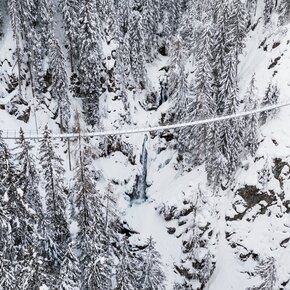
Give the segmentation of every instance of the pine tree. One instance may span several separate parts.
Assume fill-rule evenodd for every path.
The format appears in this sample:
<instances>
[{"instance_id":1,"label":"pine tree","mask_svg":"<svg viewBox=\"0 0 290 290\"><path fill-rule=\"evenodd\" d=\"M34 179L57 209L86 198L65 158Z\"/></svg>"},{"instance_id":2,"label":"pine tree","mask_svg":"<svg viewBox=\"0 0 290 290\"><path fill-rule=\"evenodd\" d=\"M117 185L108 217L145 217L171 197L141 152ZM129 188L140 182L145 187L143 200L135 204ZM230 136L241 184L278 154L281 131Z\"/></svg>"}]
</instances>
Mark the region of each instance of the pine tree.
<instances>
[{"instance_id":1,"label":"pine tree","mask_svg":"<svg viewBox=\"0 0 290 290\"><path fill-rule=\"evenodd\" d=\"M193 91L194 97L193 108L191 108L193 111L192 118L190 121L201 119L207 119L212 117L216 115L215 103L214 98L214 92L213 83L214 85L213 72L211 67L212 61L212 44L211 40L212 36L212 28L205 18L204 22L205 22L203 30L201 34L200 42L200 46L204 51L199 55L201 56L196 56L197 60L197 68L194 83ZM192 128L192 135L189 141L193 142L192 159L194 165L200 165L204 160L206 150L210 150L207 146L206 140L208 133L208 125L195 126L197 127ZM187 106L186 110L189 108Z\"/></svg>"},{"instance_id":2,"label":"pine tree","mask_svg":"<svg viewBox=\"0 0 290 290\"><path fill-rule=\"evenodd\" d=\"M152 238L151 236L148 241L148 244L146 249L145 260L141 277L141 281L142 289L145 290L160 290L165 289L164 284L165 276L161 268L160 255L156 249L155 248L155 243Z\"/></svg>"},{"instance_id":3,"label":"pine tree","mask_svg":"<svg viewBox=\"0 0 290 290\"><path fill-rule=\"evenodd\" d=\"M80 86L80 96L83 101L83 110L87 123L92 126L98 125L100 117L99 110L99 100L101 89L100 78L101 60L102 62L101 40L99 22L97 11L96 2L93 0L89 0L81 3L80 8L80 30L79 28L80 57L78 65L78 74Z\"/></svg>"},{"instance_id":4,"label":"pine tree","mask_svg":"<svg viewBox=\"0 0 290 290\"><path fill-rule=\"evenodd\" d=\"M160 1L158 0L145 0L142 12L142 18L144 30L144 38L146 54L149 61L152 62L154 59L156 55L158 47L158 29L159 21Z\"/></svg>"},{"instance_id":5,"label":"pine tree","mask_svg":"<svg viewBox=\"0 0 290 290\"><path fill-rule=\"evenodd\" d=\"M62 165L63 161L60 157L55 154L55 148L57 148L56 144L52 144L49 130L46 124L43 133L43 137L40 143L40 161L43 171L46 199L46 215L47 227L45 235L43 237L53 248L55 247L60 254L60 258L62 258L70 240L70 234L69 232L66 214L67 202L67 198L63 181L64 170ZM55 262L59 265L58 257L55 257ZM51 241L47 240L51 238Z\"/></svg>"},{"instance_id":6,"label":"pine tree","mask_svg":"<svg viewBox=\"0 0 290 290\"><path fill-rule=\"evenodd\" d=\"M173 45L172 49L170 53L170 66L168 74L168 94L169 100L173 102L173 106L172 110L173 118L175 122L179 122L184 119L184 109L189 101L188 100L189 91L188 78L188 74L186 73L185 66L184 45L182 39L178 36L174 38Z\"/></svg>"},{"instance_id":7,"label":"pine tree","mask_svg":"<svg viewBox=\"0 0 290 290\"><path fill-rule=\"evenodd\" d=\"M129 250L128 245L128 241L126 237L124 235L123 239L121 251L121 257L119 263L117 267L117 271L116 275L117 283L116 288L113 290L128 290L141 289L136 287L136 277L134 274L135 268L136 270L136 266L134 263L135 261L132 255Z\"/></svg>"},{"instance_id":8,"label":"pine tree","mask_svg":"<svg viewBox=\"0 0 290 290\"><path fill-rule=\"evenodd\" d=\"M70 102L68 94L68 80L65 68L65 60L58 41L54 38L51 42L50 49L50 64L52 77L51 96L56 100L57 104L57 115L59 115L60 123L60 127L62 132L67 132L69 129L69 124L71 116L70 107Z\"/></svg>"},{"instance_id":9,"label":"pine tree","mask_svg":"<svg viewBox=\"0 0 290 290\"><path fill-rule=\"evenodd\" d=\"M255 0L247 0L245 4L247 12L248 12L251 18L255 16L256 16L257 8L257 2L259 1Z\"/></svg>"},{"instance_id":10,"label":"pine tree","mask_svg":"<svg viewBox=\"0 0 290 290\"><path fill-rule=\"evenodd\" d=\"M33 147L25 137L22 129L20 129L19 138L16 142L16 146L15 150L17 150L14 156L15 162L17 166L18 170L17 174L18 174L17 186L23 190L24 196L24 200L34 211L36 215L38 224L43 218L43 212L41 199L40 194L38 188L40 180L39 173L36 168L35 157L32 152Z\"/></svg>"},{"instance_id":11,"label":"pine tree","mask_svg":"<svg viewBox=\"0 0 290 290\"><path fill-rule=\"evenodd\" d=\"M18 81L19 91L20 97L22 94L22 84L21 67L22 63L21 62L21 53L22 53L20 45L21 26L20 23L20 12L19 1L15 0L10 0L8 1L9 15L10 15L13 32L14 37L16 42L16 53L18 72Z\"/></svg>"},{"instance_id":12,"label":"pine tree","mask_svg":"<svg viewBox=\"0 0 290 290\"><path fill-rule=\"evenodd\" d=\"M223 178L227 171L227 166L228 162L220 150L221 150L220 143L221 145L220 127L224 124L213 123L208 126L208 132L206 140L206 159L205 157L206 163L206 168L208 183L216 188L221 184L224 178Z\"/></svg>"},{"instance_id":13,"label":"pine tree","mask_svg":"<svg viewBox=\"0 0 290 290\"><path fill-rule=\"evenodd\" d=\"M264 19L264 23L267 24L270 22L273 10L274 10L274 4L275 6L274 0L265 0L265 3L263 15Z\"/></svg>"},{"instance_id":14,"label":"pine tree","mask_svg":"<svg viewBox=\"0 0 290 290\"><path fill-rule=\"evenodd\" d=\"M228 169L225 175L227 178L231 178L233 173L235 172L239 164L241 156L242 148L242 125L239 119L231 119L221 123L223 124L220 128L221 145L220 143L221 149L220 150L223 154L228 163L227 165ZM225 60L226 68L222 76L222 80L221 93L223 96L220 106L222 108L225 115L229 115L234 114L238 112L238 93L236 64L237 60L232 50L227 56Z\"/></svg>"},{"instance_id":15,"label":"pine tree","mask_svg":"<svg viewBox=\"0 0 290 290\"><path fill-rule=\"evenodd\" d=\"M214 71L215 93L215 97L217 104L217 111L218 115L224 114L224 101L225 101L223 89L223 79L225 75L227 68L226 59L230 51L231 42L230 41L231 38L229 34L229 6L227 1L223 0L220 4L216 9L215 14L215 18L213 30L216 32L213 37L213 57L214 61L213 65ZM234 69L236 73L236 61ZM232 65L227 69L233 69Z\"/></svg>"},{"instance_id":16,"label":"pine tree","mask_svg":"<svg viewBox=\"0 0 290 290\"><path fill-rule=\"evenodd\" d=\"M129 36L130 56L131 72L134 80L141 88L145 87L146 80L145 73L146 75L145 64L145 50L144 33L144 29L142 23L142 18L141 14L137 11L133 10L130 16L129 23Z\"/></svg>"},{"instance_id":17,"label":"pine tree","mask_svg":"<svg viewBox=\"0 0 290 290\"><path fill-rule=\"evenodd\" d=\"M37 13L38 31L41 39L43 52L44 54L48 54L49 43L53 38L54 30L53 23L54 7L54 3L50 0L39 0L37 3L37 9L38 7Z\"/></svg>"},{"instance_id":18,"label":"pine tree","mask_svg":"<svg viewBox=\"0 0 290 290\"><path fill-rule=\"evenodd\" d=\"M263 280L262 284L256 287L249 288L246 290L275 290L277 286L277 272L275 263L275 259L272 257L266 259L262 261L261 262L255 269L256 274L260 276Z\"/></svg>"},{"instance_id":19,"label":"pine tree","mask_svg":"<svg viewBox=\"0 0 290 290\"><path fill-rule=\"evenodd\" d=\"M3 271L5 272L5 265L10 268L10 275L15 276L14 284L16 287L24 289L22 286L30 270L30 262L35 252L35 243L37 240L35 236L35 224L31 210L26 202L23 189L19 186L23 186L19 181L19 173L18 169L13 162L11 154L7 146L0 137L1 162L1 170L0 174L1 184L1 200L0 205L4 210L9 218L10 235L5 238L9 241L10 245L6 245L5 249L10 248L9 251L3 253L3 263L1 266ZM3 273L5 279L10 278Z\"/></svg>"},{"instance_id":20,"label":"pine tree","mask_svg":"<svg viewBox=\"0 0 290 290\"><path fill-rule=\"evenodd\" d=\"M93 178L91 165L92 159L92 153L88 139L84 145L79 138L79 155L75 178L75 183L73 189L77 211L76 216L79 230L78 231L76 241L76 245L79 251L79 258L81 266L82 276L82 289L99 289L110 290L110 270L108 269L109 259L106 255L106 244L105 225L100 196L100 192L97 190L97 186Z\"/></svg>"},{"instance_id":21,"label":"pine tree","mask_svg":"<svg viewBox=\"0 0 290 290\"><path fill-rule=\"evenodd\" d=\"M61 266L60 275L58 285L58 289L63 290L77 290L81 289L80 286L80 266L78 260L78 258L74 255L73 250L72 244L69 244L67 249L63 260Z\"/></svg>"},{"instance_id":22,"label":"pine tree","mask_svg":"<svg viewBox=\"0 0 290 290\"><path fill-rule=\"evenodd\" d=\"M285 0L282 0L280 3L278 11L279 13L279 21L280 25L284 25L288 23L290 19L290 5L289 1Z\"/></svg>"},{"instance_id":23,"label":"pine tree","mask_svg":"<svg viewBox=\"0 0 290 290\"><path fill-rule=\"evenodd\" d=\"M246 11L244 3L240 0L234 0L231 4L231 13L229 19L229 29L231 32L230 36L231 34L232 39L230 40L232 45L231 49L235 51L236 55L237 63L238 65L238 58L239 54L241 54L243 49L245 45L245 39L247 31L246 24Z\"/></svg>"},{"instance_id":24,"label":"pine tree","mask_svg":"<svg viewBox=\"0 0 290 290\"><path fill-rule=\"evenodd\" d=\"M267 88L263 99L261 105L262 108L267 106L276 105L278 102L280 93L279 89L277 85L273 85L270 83ZM277 113L277 109L272 109L274 110L262 112L260 115L260 121L261 125L263 125Z\"/></svg>"},{"instance_id":25,"label":"pine tree","mask_svg":"<svg viewBox=\"0 0 290 290\"><path fill-rule=\"evenodd\" d=\"M175 34L175 33L178 28L179 23L181 14L181 1L179 0L178 1L172 0L167 0L169 1L162 0L161 7L168 13L169 21L170 24L172 28L172 33Z\"/></svg>"},{"instance_id":26,"label":"pine tree","mask_svg":"<svg viewBox=\"0 0 290 290\"><path fill-rule=\"evenodd\" d=\"M7 152L8 148L2 137L2 131L0 131L0 285L5 289L12 289L15 282L14 271L14 263L12 263L13 256L13 239L11 234L12 230L10 222L12 219L11 213L9 212L7 203L8 197L6 191L6 186L7 182L6 178L7 170Z\"/></svg>"},{"instance_id":27,"label":"pine tree","mask_svg":"<svg viewBox=\"0 0 290 290\"><path fill-rule=\"evenodd\" d=\"M61 2L62 8L62 13L64 22L64 26L67 40L67 43L69 47L70 61L71 67L71 71L74 72L76 68L76 63L78 59L79 55L78 54L78 33L79 5L79 1L75 0L65 0Z\"/></svg>"},{"instance_id":28,"label":"pine tree","mask_svg":"<svg viewBox=\"0 0 290 290\"><path fill-rule=\"evenodd\" d=\"M257 114L252 114L244 117L244 134L243 132L244 138L244 146L246 150L247 154L248 152L253 158L255 154L258 147L258 135L259 123L259 119ZM257 104L256 97L257 99L256 90L257 90L255 84L255 76L253 76L248 89L244 98L245 102L244 109L244 111L251 111L257 108Z\"/></svg>"}]
</instances>

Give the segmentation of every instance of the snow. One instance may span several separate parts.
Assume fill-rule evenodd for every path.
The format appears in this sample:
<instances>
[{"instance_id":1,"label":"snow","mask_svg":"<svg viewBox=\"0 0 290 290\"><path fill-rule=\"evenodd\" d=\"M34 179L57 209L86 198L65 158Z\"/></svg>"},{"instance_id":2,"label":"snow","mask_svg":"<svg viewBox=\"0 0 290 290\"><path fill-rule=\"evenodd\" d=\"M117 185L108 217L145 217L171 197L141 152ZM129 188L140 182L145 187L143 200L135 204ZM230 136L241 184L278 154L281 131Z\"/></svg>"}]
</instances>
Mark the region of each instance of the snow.
<instances>
[{"instance_id":1,"label":"snow","mask_svg":"<svg viewBox=\"0 0 290 290\"><path fill-rule=\"evenodd\" d=\"M273 167L273 158L279 158L290 163L290 118L289 107L280 109L278 114L261 129L261 141L256 157L261 159L250 158L243 161L243 166L236 174L235 186L227 191L219 191L215 197L212 189L207 186L205 170L202 166L183 174L175 169L177 153L169 148L158 154L156 149L169 145L157 138L148 138L148 171L147 182L149 186L146 193L148 198L146 202L132 205L128 196L135 182L135 177L138 172L138 164L131 164L126 156L119 152L114 152L110 157L97 159L93 166L103 174L99 184L101 191L105 191L109 182L114 181L114 195L118 200L119 207L130 227L139 233L131 237L131 242L143 244L151 235L156 243L156 247L162 257L163 268L168 280L166 290L172 290L173 284L180 279L173 266L180 261L182 241L167 231L169 226L177 227L177 221L166 222L162 216L158 214L158 208L163 205L182 207L184 198L191 198L199 187L209 193L209 206L216 207L217 215L199 217L199 222L204 223L209 219L214 225L219 237L216 253L216 268L207 286L206 290L243 290L260 282L259 277L253 278L246 274L253 271L257 263L251 256L245 263L238 258L242 251L255 253L262 257L272 256L276 259L279 282L286 282L290 275L290 246L281 247L281 242L289 237L289 213L281 212L279 201L267 209L265 214L258 214L267 204L264 200L247 212L242 220L226 221L226 217L234 217L236 213L243 213L247 210L245 202L241 197L236 195L236 190L246 185L254 185L263 191L274 190L276 195L284 194L286 199L290 200L290 173L286 166L282 170L283 184L281 189L280 181L272 177L266 188L258 183L258 174L268 159ZM261 20L256 29L249 34L246 47L239 68L239 80L240 94L242 98L254 73L256 75L259 99L261 100L269 82L278 83L281 90L281 98L278 103L289 105L290 68L289 27L265 29ZM161 114L167 110L169 105L164 103L156 112L145 112L140 105L146 96L141 92L128 92L133 120L133 126L119 120L119 115L124 111L122 101L112 101L113 94L107 94L102 110L105 117L103 125L105 131L83 134L87 136L123 135L124 139L134 146L134 152L139 160L145 132L191 126L203 122L165 126L158 126ZM60 135L57 126L47 110L39 108L36 113L39 128L35 128L33 115L27 124L18 120L1 109L0 128L3 132L3 137L14 137L22 126L28 136L37 137L36 131L47 123L58 139L75 135ZM160 69L168 64L168 57L161 57L147 67L152 87L157 90L161 73ZM1 50L0 65L5 58L12 60L12 54L9 48L14 47L11 30L0 43ZM0 84L0 104L6 104L12 98ZM72 173L68 171L66 148L60 147L59 153L65 160L67 180L72 180ZM273 69L267 69L273 60L284 54ZM104 53L107 58L114 46L104 45ZM1 67L1 74L11 69L5 61ZM80 111L79 100L73 99L73 107ZM75 233L77 229L76 223L71 223L71 232ZM267 50L258 47L266 39ZM262 6L260 0L257 18L261 14ZM107 59L107 68L112 67L112 61ZM273 50L273 43L281 42L279 46ZM243 245L237 248L231 247L233 243ZM234 117L246 115L244 113L238 113ZM91 143L96 144L97 138L93 138ZM3 201L7 201L9 197L5 195ZM182 232L183 228L177 228L177 232ZM230 238L226 238L227 233L231 234ZM48 290L44 285L41 290ZM132 133L135 135L125 136Z\"/></svg>"}]
</instances>

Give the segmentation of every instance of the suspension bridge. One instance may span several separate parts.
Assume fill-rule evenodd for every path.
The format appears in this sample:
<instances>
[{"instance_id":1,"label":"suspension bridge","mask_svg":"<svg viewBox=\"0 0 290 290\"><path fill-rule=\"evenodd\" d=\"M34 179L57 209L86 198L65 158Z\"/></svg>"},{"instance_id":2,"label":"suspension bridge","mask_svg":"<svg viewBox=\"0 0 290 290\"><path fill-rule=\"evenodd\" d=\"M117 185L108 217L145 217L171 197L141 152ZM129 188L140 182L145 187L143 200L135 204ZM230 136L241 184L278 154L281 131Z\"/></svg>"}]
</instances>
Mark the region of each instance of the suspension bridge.
<instances>
[{"instance_id":1,"label":"suspension bridge","mask_svg":"<svg viewBox=\"0 0 290 290\"><path fill-rule=\"evenodd\" d=\"M232 119L240 118L251 115L274 110L277 109L290 106L290 101L284 103L267 106L249 111L241 112L234 114L221 116L182 123L169 125L164 125L152 127L136 128L128 128L120 130L104 131L89 132L73 133L56 133L52 132L51 137L53 139L74 139L82 137L92 137L113 136L128 135L144 133L165 131L166 130L174 130L179 129L218 122L226 121ZM2 130L2 138L8 140L20 139L19 133L15 131L14 132ZM43 138L41 134L33 134L29 131L24 131L24 139L38 140Z\"/></svg>"}]
</instances>

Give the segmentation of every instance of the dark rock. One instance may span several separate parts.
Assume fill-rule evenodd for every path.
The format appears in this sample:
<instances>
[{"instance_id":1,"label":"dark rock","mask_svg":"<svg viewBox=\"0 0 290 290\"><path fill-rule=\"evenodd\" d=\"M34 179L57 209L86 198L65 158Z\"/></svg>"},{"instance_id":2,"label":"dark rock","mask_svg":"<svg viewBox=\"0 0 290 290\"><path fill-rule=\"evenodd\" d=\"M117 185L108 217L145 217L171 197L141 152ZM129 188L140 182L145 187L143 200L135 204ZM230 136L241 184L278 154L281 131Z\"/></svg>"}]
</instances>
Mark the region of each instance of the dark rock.
<instances>
[{"instance_id":1,"label":"dark rock","mask_svg":"<svg viewBox=\"0 0 290 290\"><path fill-rule=\"evenodd\" d=\"M168 229L167 227L167 232L171 235L175 233L176 232L176 228L170 227Z\"/></svg>"}]
</instances>

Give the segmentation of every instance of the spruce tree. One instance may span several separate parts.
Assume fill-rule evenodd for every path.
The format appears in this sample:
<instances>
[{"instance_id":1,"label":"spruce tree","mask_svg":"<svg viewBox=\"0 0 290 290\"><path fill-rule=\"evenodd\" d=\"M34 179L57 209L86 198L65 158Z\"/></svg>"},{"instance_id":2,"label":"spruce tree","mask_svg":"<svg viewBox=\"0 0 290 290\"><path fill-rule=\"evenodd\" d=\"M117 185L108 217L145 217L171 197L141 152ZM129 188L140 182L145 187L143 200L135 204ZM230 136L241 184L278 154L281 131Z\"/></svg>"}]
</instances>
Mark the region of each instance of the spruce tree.
<instances>
[{"instance_id":1,"label":"spruce tree","mask_svg":"<svg viewBox=\"0 0 290 290\"><path fill-rule=\"evenodd\" d=\"M136 267L135 262L136 262L129 249L128 241L126 237L124 235L121 250L121 255L119 263L117 267L117 271L116 275L117 283L116 288L113 290L131 290L138 289L136 286L137 283L136 276L134 275Z\"/></svg>"},{"instance_id":2,"label":"spruce tree","mask_svg":"<svg viewBox=\"0 0 290 290\"><path fill-rule=\"evenodd\" d=\"M55 38L51 40L50 49L50 63L52 78L51 92L52 98L56 100L57 104L57 110L56 114L59 116L61 132L65 132L69 131L69 124L71 116L70 107L70 102L68 94L68 80L65 68L65 60L58 41Z\"/></svg>"},{"instance_id":3,"label":"spruce tree","mask_svg":"<svg viewBox=\"0 0 290 290\"><path fill-rule=\"evenodd\" d=\"M216 113L214 97L214 83L212 66L212 44L211 40L212 32L212 28L208 22L206 18L204 21L205 22L203 30L201 34L200 44L200 48L203 48L203 53L200 53L200 56L197 56L197 68L195 77L193 90L194 98L194 105L192 117L194 118L191 120L206 119L214 117ZM200 165L204 160L206 150L210 150L206 141L208 133L208 125L195 126L197 127L192 128L192 133L191 142L193 142L192 160L194 165Z\"/></svg>"},{"instance_id":4,"label":"spruce tree","mask_svg":"<svg viewBox=\"0 0 290 290\"><path fill-rule=\"evenodd\" d=\"M275 5L275 1L273 0L265 0L265 4L263 14L264 19L264 23L267 24L270 22L271 18Z\"/></svg>"},{"instance_id":5,"label":"spruce tree","mask_svg":"<svg viewBox=\"0 0 290 290\"><path fill-rule=\"evenodd\" d=\"M142 22L142 17L140 12L133 10L130 16L129 23L129 32L128 30L129 35L130 57L130 61L131 71L133 78L137 85L144 89L146 80L145 74L146 76L145 61L145 49L144 34L144 30Z\"/></svg>"},{"instance_id":6,"label":"spruce tree","mask_svg":"<svg viewBox=\"0 0 290 290\"><path fill-rule=\"evenodd\" d=\"M289 1L285 0L282 0L280 3L278 11L279 13L279 21L280 25L284 25L288 23L290 19L290 5Z\"/></svg>"},{"instance_id":7,"label":"spruce tree","mask_svg":"<svg viewBox=\"0 0 290 290\"><path fill-rule=\"evenodd\" d=\"M277 272L275 263L275 259L273 257L263 260L255 269L255 274L260 275L263 281L259 286L255 287L248 288L247 290L272 290L277 289Z\"/></svg>"},{"instance_id":8,"label":"spruce tree","mask_svg":"<svg viewBox=\"0 0 290 290\"><path fill-rule=\"evenodd\" d=\"M81 139L79 139L79 153L77 166L75 176L75 183L73 189L77 212L76 217L78 225L78 230L76 240L76 245L78 249L82 275L82 289L100 289L109 290L110 288L111 275L108 267L109 260L106 256L106 244L107 240L105 234L105 221L102 210L102 206L100 194L92 174L92 155L91 148L87 140L84 144L81 143Z\"/></svg>"},{"instance_id":9,"label":"spruce tree","mask_svg":"<svg viewBox=\"0 0 290 290\"><path fill-rule=\"evenodd\" d=\"M25 137L24 133L22 129L20 129L19 138L16 142L16 148L13 150L17 151L14 156L15 162L18 169L17 176L18 174L17 186L23 190L24 194L24 201L33 209L35 213L37 218L37 222L40 223L43 218L43 211L41 199L40 194L38 188L40 180L39 173L36 167L35 161L36 157L32 154L33 147Z\"/></svg>"},{"instance_id":10,"label":"spruce tree","mask_svg":"<svg viewBox=\"0 0 290 290\"><path fill-rule=\"evenodd\" d=\"M270 83L267 87L265 94L262 100L261 105L262 109L264 107L275 105L277 104L279 99L280 93L279 89L277 85L273 85ZM260 114L260 121L261 125L263 125L277 113L277 109L274 109L270 111L265 111Z\"/></svg>"},{"instance_id":11,"label":"spruce tree","mask_svg":"<svg viewBox=\"0 0 290 290\"><path fill-rule=\"evenodd\" d=\"M85 118L87 123L92 126L98 125L100 117L99 108L99 99L101 91L100 77L100 73L102 57L101 38L100 33L99 20L97 12L96 1L92 0L81 2L80 7L80 23L79 36L80 50L79 52L80 56L78 66L78 75L80 86L80 96L83 102L83 111L85 114Z\"/></svg>"},{"instance_id":12,"label":"spruce tree","mask_svg":"<svg viewBox=\"0 0 290 290\"><path fill-rule=\"evenodd\" d=\"M71 67L71 71L74 72L76 68L76 64L79 56L78 53L78 33L79 25L78 27L79 11L79 1L75 0L65 0L61 2L62 8L62 12L66 36L66 40L69 48L70 61Z\"/></svg>"},{"instance_id":13,"label":"spruce tree","mask_svg":"<svg viewBox=\"0 0 290 290\"><path fill-rule=\"evenodd\" d=\"M246 150L246 153L250 154L253 158L255 154L258 147L258 137L259 119L257 114L252 114L244 117L244 134L243 132L244 138L244 146ZM253 76L248 89L244 98L245 101L244 108L245 111L251 111L257 109L257 99L256 101L257 96L255 82L255 76Z\"/></svg>"},{"instance_id":14,"label":"spruce tree","mask_svg":"<svg viewBox=\"0 0 290 290\"><path fill-rule=\"evenodd\" d=\"M43 56L41 39L40 34L38 30L38 14L36 13L38 4L35 0L28 0L26 1L19 1L20 8L21 14L21 33L24 41L23 46L24 46L23 50L27 56L27 63L31 85L32 96L34 99L34 101L43 102L43 96L42 94L44 85L44 81L43 74L44 76L43 61Z\"/></svg>"},{"instance_id":15,"label":"spruce tree","mask_svg":"<svg viewBox=\"0 0 290 290\"><path fill-rule=\"evenodd\" d=\"M43 237L48 243L48 247L53 249L54 247L60 254L60 258L61 260L70 241L70 236L66 214L67 200L64 183L64 176L63 161L55 152L56 144L53 144L51 138L49 129L46 124L43 133L43 137L40 142L40 148L39 152L40 156L40 161L43 171L44 186L46 197L46 231ZM59 265L60 261L57 261L58 257L55 257L56 264Z\"/></svg>"},{"instance_id":16,"label":"spruce tree","mask_svg":"<svg viewBox=\"0 0 290 290\"><path fill-rule=\"evenodd\" d=\"M65 253L64 258L61 264L61 268L60 273L58 284L58 289L63 290L80 290L80 267L78 259L73 252L73 248L72 244L69 244Z\"/></svg>"},{"instance_id":17,"label":"spruce tree","mask_svg":"<svg viewBox=\"0 0 290 290\"><path fill-rule=\"evenodd\" d=\"M165 289L164 283L165 279L165 276L161 268L160 255L156 249L155 248L155 243L152 238L151 236L148 241L148 243L147 247L145 251L145 256L144 260L145 264L142 268L141 281L140 281L142 286L141 286L143 290L161 290Z\"/></svg>"},{"instance_id":18,"label":"spruce tree","mask_svg":"<svg viewBox=\"0 0 290 290\"><path fill-rule=\"evenodd\" d=\"M158 0L145 0L142 12L142 18L144 30L144 35L145 49L147 57L147 59L151 62L153 61L157 53L158 45L158 29L159 21L160 1Z\"/></svg>"},{"instance_id":19,"label":"spruce tree","mask_svg":"<svg viewBox=\"0 0 290 290\"><path fill-rule=\"evenodd\" d=\"M11 20L12 27L13 31L13 35L15 39L16 43L16 53L18 72L18 81L19 91L20 97L22 94L22 77L21 73L22 57L22 53L20 45L21 28L20 21L21 16L20 15L20 8L19 1L15 0L9 0L8 3L9 13Z\"/></svg>"},{"instance_id":20,"label":"spruce tree","mask_svg":"<svg viewBox=\"0 0 290 290\"><path fill-rule=\"evenodd\" d=\"M236 59L238 60L239 53L240 55L245 45L245 39L247 31L246 24L246 11L244 3L240 0L235 0L231 3L230 10L231 8L231 13L229 19L229 29L231 32L231 45L232 45L231 49L235 51L236 55ZM238 62L237 60L237 64L238 66Z\"/></svg>"}]
</instances>

